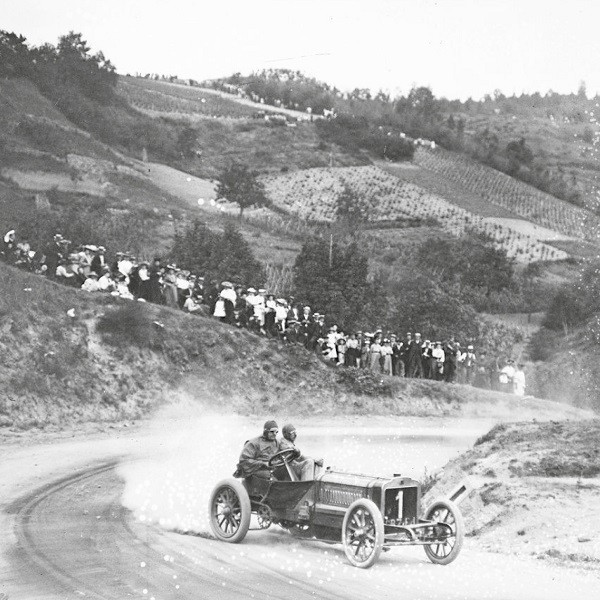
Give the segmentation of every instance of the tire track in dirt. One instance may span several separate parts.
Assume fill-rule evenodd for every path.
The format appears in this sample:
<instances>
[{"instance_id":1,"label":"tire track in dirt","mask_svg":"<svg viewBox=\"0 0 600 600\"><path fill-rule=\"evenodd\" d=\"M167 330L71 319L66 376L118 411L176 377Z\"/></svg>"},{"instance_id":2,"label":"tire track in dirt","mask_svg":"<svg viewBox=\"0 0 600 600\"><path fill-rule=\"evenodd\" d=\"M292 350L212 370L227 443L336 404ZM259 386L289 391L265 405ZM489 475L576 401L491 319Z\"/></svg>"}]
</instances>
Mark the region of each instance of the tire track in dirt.
<instances>
[{"instance_id":1,"label":"tire track in dirt","mask_svg":"<svg viewBox=\"0 0 600 600\"><path fill-rule=\"evenodd\" d=\"M57 479L13 502L6 511L14 514L17 548L10 552L13 570L23 583L16 592L6 590L12 600L60 600L85 597L100 600L139 598L154 600L213 598L228 600L255 598L273 600L285 597L301 600L317 598L336 600L397 598L404 595L426 599L440 598L440 590L446 600L490 599L555 600L572 597L591 597L600 590L600 583L597 579L564 570L558 571L532 561L478 552L466 548L456 562L446 567L433 565L416 549L396 549L383 555L377 565L368 570L357 569L346 563L341 546L294 539L276 528L265 531L250 531L243 544L228 544L199 535L182 535L138 520L120 503L124 483L115 469L117 460L106 461Z\"/></svg>"}]
</instances>

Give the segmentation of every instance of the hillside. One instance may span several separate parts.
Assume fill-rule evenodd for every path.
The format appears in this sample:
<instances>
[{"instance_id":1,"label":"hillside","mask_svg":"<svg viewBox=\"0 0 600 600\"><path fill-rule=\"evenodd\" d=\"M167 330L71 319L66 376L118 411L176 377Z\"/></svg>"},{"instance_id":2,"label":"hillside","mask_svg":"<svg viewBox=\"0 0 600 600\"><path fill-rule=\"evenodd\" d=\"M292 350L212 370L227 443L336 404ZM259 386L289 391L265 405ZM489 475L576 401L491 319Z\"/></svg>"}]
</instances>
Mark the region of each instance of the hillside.
<instances>
[{"instance_id":1,"label":"hillside","mask_svg":"<svg viewBox=\"0 0 600 600\"><path fill-rule=\"evenodd\" d=\"M579 192L586 206L595 210L598 206L597 192L597 176L599 167L595 149L597 142L598 129L593 114L596 100L572 97L552 104L551 97L546 102L524 101L520 103L500 101L483 114L466 117L466 128L469 136L475 136L485 130L498 138L500 144L504 145L513 140L525 139L535 155L543 158L548 169L555 173L561 173L565 180L570 180L573 188Z\"/></svg>"},{"instance_id":2,"label":"hillside","mask_svg":"<svg viewBox=\"0 0 600 600\"><path fill-rule=\"evenodd\" d=\"M579 254L577 242L595 242L598 220L594 215L531 188L494 170L439 148L432 150L417 149L412 169L381 165L389 175L380 172L373 180L372 167L360 167L369 160L365 155L360 159L322 141L311 122L296 122L290 127L254 118L256 112L232 99L216 96L214 91L152 80L121 78L117 93L140 109L149 106L156 119L176 115L193 126L196 157L177 160L175 164L202 178L212 178L230 161L237 160L271 174L267 178L273 202L289 212L311 220L331 219L336 199L343 184L381 200L373 220L395 221L407 218L441 222L442 228L456 235L468 226L489 234L516 259L525 263L537 260L562 260L570 253ZM11 109L5 116L2 178L23 190L40 191L56 190L136 203L159 212L166 203L181 208L181 189L157 188L157 180L149 181L140 163L73 126L27 81L9 81L0 87L1 96ZM325 179L313 178L316 172L329 173ZM188 202L187 210L202 214ZM313 182L304 188L303 177ZM209 199L204 190L199 197ZM561 249L547 244L562 244Z\"/></svg>"},{"instance_id":3,"label":"hillside","mask_svg":"<svg viewBox=\"0 0 600 600\"><path fill-rule=\"evenodd\" d=\"M47 221L61 231L60 218L71 219L81 209L88 222L79 239L88 243L107 243L110 260L117 249L128 249L141 258L168 255L175 235L198 217L216 230L235 219L238 207L228 203L213 204L216 177L222 168L236 160L260 171L274 209L248 210L240 227L252 250L266 268L266 284L272 291L292 292L291 268L305 241L317 235L329 239L336 201L345 186L373 202L374 209L362 244L369 257L369 278L380 283L393 308L381 324L403 329L409 313L412 329L444 318L443 332L467 336L454 328L462 320L479 321L471 306L496 312L545 310L557 288L575 280L580 258L597 255L597 218L592 212L560 200L458 154L439 148L417 147L413 160L397 163L380 160L363 148L337 144L325 138L315 122L294 117L295 111L281 109L286 119L267 118L275 109L264 110L260 103L178 83L119 77L114 104L85 104L81 112L60 110L27 78L0 80L0 101L6 109L0 112L0 225L6 231L18 224L19 236L41 230L28 223ZM496 244L521 264L508 288L492 294L490 286L475 290L454 280L441 281L447 264L418 264L420 247L456 240L467 229L489 234ZM509 329L487 330L476 343L503 358L511 353L517 336ZM531 389L541 392L547 379L530 368ZM428 297L427 318L416 315L420 293ZM94 118L85 122L86 109Z\"/></svg>"},{"instance_id":4,"label":"hillside","mask_svg":"<svg viewBox=\"0 0 600 600\"><path fill-rule=\"evenodd\" d=\"M178 163L180 167L200 177L213 178L233 161L241 162L261 172L275 172L325 166L333 164L343 166L366 164L368 158L351 155L334 144L324 143L310 122L299 122L294 118L287 121L269 120L270 112L264 112L273 108L209 90L173 83L126 77L120 77L117 93L135 108L156 118L173 118L182 119L194 124L196 157Z\"/></svg>"},{"instance_id":5,"label":"hillside","mask_svg":"<svg viewBox=\"0 0 600 600\"><path fill-rule=\"evenodd\" d=\"M483 416L510 414L517 408L524 418L538 414L575 416L581 413L569 407L532 399L520 405L511 395L434 382L384 377L366 371L336 370L299 346L287 346L201 316L192 316L163 307L138 303L71 289L0 264L0 350L2 365L0 377L3 393L0 403L0 428L16 431L37 428L59 429L87 422L110 422L140 419L177 398L190 398L209 408L227 404L230 410L242 414L278 414L293 406L298 414L422 415Z\"/></svg>"},{"instance_id":6,"label":"hillside","mask_svg":"<svg viewBox=\"0 0 600 600\"><path fill-rule=\"evenodd\" d=\"M371 228L376 229L378 223L388 224L397 221L401 230L406 220L416 226L438 224L442 230L456 237L461 235L468 229L487 234L515 260L525 263L541 260L562 260L568 257L566 252L553 248L541 240L573 239L556 232L516 218L502 220L498 218L482 217L478 213L466 210L438 195L403 179L401 169L394 169L393 175L375 166L364 167L332 168L305 170L289 174L268 176L263 179L270 198L275 205L305 220L320 222L335 221L337 200L346 188L370 203L369 220Z\"/></svg>"},{"instance_id":7,"label":"hillside","mask_svg":"<svg viewBox=\"0 0 600 600\"><path fill-rule=\"evenodd\" d=\"M240 160L266 173L273 203L290 212L312 220L331 219L334 203L342 185L348 182L348 174L353 173L350 187L368 186L370 196L391 195L392 202L408 202L409 206L383 205L374 219L392 220L404 217L424 219L439 217L440 209L420 205L424 196L431 197L434 205L447 205L453 214L455 223L445 227L455 235L464 228L465 223L489 234L516 259L525 263L538 260L561 260L571 254L584 256L590 254L586 242L596 244L599 221L593 213L575 207L461 155L440 149L428 150L418 146L411 169L383 162L381 167L399 181L379 176L374 188L361 174L369 170L360 168L374 159L363 152L360 158L320 139L311 123L305 121L287 122L294 127L271 124L255 116L266 108L276 111L277 107L254 103L255 109L251 114L252 101L221 92L169 82L129 78L120 81L120 93L137 107L150 111L154 116L176 114L198 124L197 139L202 165L187 163L186 168L201 176L213 176L226 151L229 160ZM328 170L332 176L304 187L300 180ZM205 124L209 119L214 129L221 122L218 136L207 136ZM234 145L228 141L233 130L238 134ZM259 156L246 143L267 153ZM336 174L342 172L346 174L341 180Z\"/></svg>"}]
</instances>

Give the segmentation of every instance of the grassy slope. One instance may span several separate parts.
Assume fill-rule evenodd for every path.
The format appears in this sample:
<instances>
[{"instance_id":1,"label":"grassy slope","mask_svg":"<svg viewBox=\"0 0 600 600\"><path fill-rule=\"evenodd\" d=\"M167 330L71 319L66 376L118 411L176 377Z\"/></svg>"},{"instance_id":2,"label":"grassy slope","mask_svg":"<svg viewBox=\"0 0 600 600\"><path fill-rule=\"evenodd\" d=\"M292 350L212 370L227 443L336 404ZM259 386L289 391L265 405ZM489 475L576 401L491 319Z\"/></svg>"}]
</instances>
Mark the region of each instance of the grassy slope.
<instances>
[{"instance_id":1,"label":"grassy slope","mask_svg":"<svg viewBox=\"0 0 600 600\"><path fill-rule=\"evenodd\" d=\"M141 418L163 403L184 395L207 406L226 407L242 414L276 414L283 411L301 414L353 414L471 415L510 414L515 401L511 396L425 381L410 381L330 367L300 347L286 347L204 317L186 315L163 307L115 300L111 296L86 294L0 264L0 362L0 382L3 392L0 402L0 426L22 428L54 426L59 427L90 421L113 421ZM568 408L532 400L531 413L576 414ZM74 319L66 314L71 307L76 312ZM105 330L98 330L99 320L105 324Z\"/></svg>"},{"instance_id":2,"label":"grassy slope","mask_svg":"<svg viewBox=\"0 0 600 600\"><path fill-rule=\"evenodd\" d=\"M554 170L562 168L567 175L575 174L579 183L578 188L589 206L597 207L597 198L595 192L597 185L597 176L600 166L596 160L594 143L585 143L583 136L586 126L596 132L596 126L594 121L579 123L565 120L557 113L554 120L542 114L533 116L514 115L502 112L498 114L490 114L468 118L467 130L481 131L487 128L498 136L501 147L510 142L525 138L535 155L544 157L545 162Z\"/></svg>"},{"instance_id":3,"label":"grassy slope","mask_svg":"<svg viewBox=\"0 0 600 600\"><path fill-rule=\"evenodd\" d=\"M0 86L0 101L7 110L0 111L0 138L11 150L9 158L18 163L21 168L62 173L67 179L70 175L63 156L66 151L80 153L94 159L115 161L118 166L132 165L131 161L92 139L89 135L77 130L28 82L3 82ZM271 168L280 169L282 163L293 168L314 164L328 164L330 156L327 150L318 150L318 138L310 125L305 128L267 127L255 124L243 131L245 123L231 120L223 122L205 118L201 123L202 139L208 150L207 168L214 170L224 161L236 156L245 158L249 156L256 166L267 163ZM149 257L154 251L168 248L173 231L173 224L167 217L173 209L186 212L188 217L198 215L211 221L214 226L221 226L219 215L212 216L159 188L143 178L113 171L106 175L114 190L111 202L124 207L127 199L131 206L145 207L158 211L164 222L158 226L157 235L151 234L152 244L146 249ZM244 233L259 257L270 262L291 264L300 246L282 231L267 233L263 226L248 223L243 226ZM5 230L11 227L17 217L29 214L34 208L33 193L21 190L9 182L0 181L0 226ZM14 133L15 129L24 112L51 124L53 134L46 139L35 143ZM561 369L548 366L548 381L559 379L563 390L569 390L569 381L556 375ZM427 234L420 228L406 231L402 237L422 239L424 235L438 235L435 230ZM334 164L356 164L356 158L334 154ZM452 196L460 197L461 191L453 184L448 187ZM271 154L260 157L253 153L257 147ZM445 186L438 176L434 182L438 192ZM581 357L579 372L587 373L585 359ZM389 235L385 230L377 235L385 243ZM469 196L465 201L472 202L476 201ZM77 197L64 197L73 202ZM199 170L204 169L206 165L196 166ZM557 359L557 364L560 368L561 359ZM227 137L220 135L226 130ZM2 162L6 165L6 154Z\"/></svg>"},{"instance_id":4,"label":"grassy slope","mask_svg":"<svg viewBox=\"0 0 600 600\"><path fill-rule=\"evenodd\" d=\"M188 172L204 178L214 178L233 161L241 162L260 172L278 172L282 169L302 169L332 165L345 166L368 164L368 159L362 156L353 156L330 144L324 144L311 123L300 123L295 127L268 124L262 119L256 119L251 116L260 109L260 105L249 107L198 89L182 85L142 79L121 78L118 89L121 96L136 106L147 108L153 106L153 116L176 116L190 121L197 134L197 147L202 153L202 157L182 161L178 166Z\"/></svg>"}]
</instances>

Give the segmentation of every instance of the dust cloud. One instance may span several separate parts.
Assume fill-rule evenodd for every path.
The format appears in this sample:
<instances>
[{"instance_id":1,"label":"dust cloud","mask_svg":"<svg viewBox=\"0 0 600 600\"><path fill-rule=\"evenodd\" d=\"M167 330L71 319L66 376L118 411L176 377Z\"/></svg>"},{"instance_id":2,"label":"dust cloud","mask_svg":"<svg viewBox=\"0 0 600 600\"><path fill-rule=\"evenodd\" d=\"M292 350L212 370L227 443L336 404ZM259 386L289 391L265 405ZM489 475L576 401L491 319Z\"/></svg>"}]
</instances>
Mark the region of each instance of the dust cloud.
<instances>
[{"instance_id":1,"label":"dust cloud","mask_svg":"<svg viewBox=\"0 0 600 600\"><path fill-rule=\"evenodd\" d=\"M280 426L289 421L286 416L265 414L249 417L208 411L198 399L182 394L171 404L158 413L140 439L138 448L128 461L120 464L119 471L125 482L122 502L141 522L158 524L166 529L198 533L209 533L208 498L216 483L233 475L244 441L261 434L264 421L274 417ZM458 453L467 450L477 437L488 431L492 424L484 419L474 422L405 418L400 420L386 419L364 421L340 418L291 419L299 429L299 447L308 456L325 459L325 466L345 472L384 476L400 473L419 479L424 473L439 468Z\"/></svg>"},{"instance_id":2,"label":"dust cloud","mask_svg":"<svg viewBox=\"0 0 600 600\"><path fill-rule=\"evenodd\" d=\"M123 505L132 511L139 521L158 524L166 529L200 533L209 531L208 516L208 501L210 493L218 481L233 475L243 443L250 438L261 434L263 422L233 415L209 413L197 400L182 397L174 404L164 408L152 421L146 435L141 436L138 449L130 460L121 464L118 471L125 483L122 499Z\"/></svg>"}]
</instances>

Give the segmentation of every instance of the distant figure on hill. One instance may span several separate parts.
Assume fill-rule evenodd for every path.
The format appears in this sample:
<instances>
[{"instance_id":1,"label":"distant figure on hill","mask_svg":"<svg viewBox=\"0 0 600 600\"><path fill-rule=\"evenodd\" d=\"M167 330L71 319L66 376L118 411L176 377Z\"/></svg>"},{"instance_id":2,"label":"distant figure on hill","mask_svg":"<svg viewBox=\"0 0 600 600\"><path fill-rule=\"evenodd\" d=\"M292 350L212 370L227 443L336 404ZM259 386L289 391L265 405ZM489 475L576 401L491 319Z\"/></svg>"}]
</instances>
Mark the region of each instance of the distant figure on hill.
<instances>
[{"instance_id":1,"label":"distant figure on hill","mask_svg":"<svg viewBox=\"0 0 600 600\"><path fill-rule=\"evenodd\" d=\"M525 379L524 366L523 364L518 364L513 377L513 384L514 394L523 397L525 394L526 383Z\"/></svg>"},{"instance_id":2,"label":"distant figure on hill","mask_svg":"<svg viewBox=\"0 0 600 600\"><path fill-rule=\"evenodd\" d=\"M409 342L407 350L407 359L408 369L407 376L411 378L423 378L422 351L421 333L415 333L414 339Z\"/></svg>"},{"instance_id":3,"label":"distant figure on hill","mask_svg":"<svg viewBox=\"0 0 600 600\"><path fill-rule=\"evenodd\" d=\"M508 359L505 366L499 371L499 375L498 377L500 389L498 390L507 393L513 393L513 383L516 370L515 371L514 362L512 359Z\"/></svg>"},{"instance_id":4,"label":"distant figure on hill","mask_svg":"<svg viewBox=\"0 0 600 600\"><path fill-rule=\"evenodd\" d=\"M15 255L16 246L15 235L15 230L9 230L5 235L3 240L2 257L4 261L10 262L14 259Z\"/></svg>"},{"instance_id":5,"label":"distant figure on hill","mask_svg":"<svg viewBox=\"0 0 600 600\"><path fill-rule=\"evenodd\" d=\"M46 247L44 251L45 259L45 263L47 267L47 276L51 279L55 279L56 275L56 270L59 263L59 259L63 257L63 248L61 244L63 237L59 234L55 234L53 238L53 242Z\"/></svg>"},{"instance_id":6,"label":"distant figure on hill","mask_svg":"<svg viewBox=\"0 0 600 600\"><path fill-rule=\"evenodd\" d=\"M439 341L435 343L435 346L432 351L433 371L434 371L433 375L434 380L440 381L444 378L445 358L445 354L444 350L442 346L442 342Z\"/></svg>"},{"instance_id":7,"label":"distant figure on hill","mask_svg":"<svg viewBox=\"0 0 600 600\"><path fill-rule=\"evenodd\" d=\"M458 349L453 335L446 343L444 349L445 356L444 371L444 378L446 382L451 383L455 382L457 365L457 355Z\"/></svg>"},{"instance_id":8,"label":"distant figure on hill","mask_svg":"<svg viewBox=\"0 0 600 600\"><path fill-rule=\"evenodd\" d=\"M472 385L475 378L477 361L473 345L468 345L467 350L463 363L464 364L465 380L466 384Z\"/></svg>"}]
</instances>

